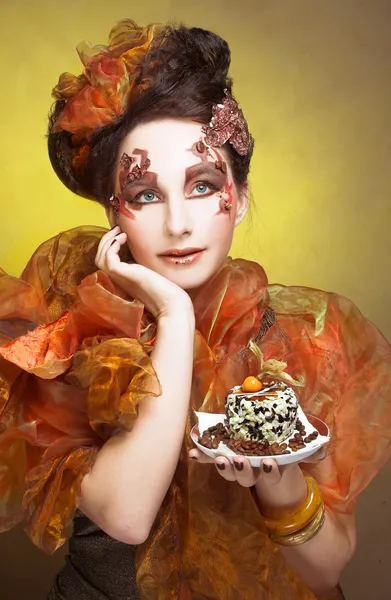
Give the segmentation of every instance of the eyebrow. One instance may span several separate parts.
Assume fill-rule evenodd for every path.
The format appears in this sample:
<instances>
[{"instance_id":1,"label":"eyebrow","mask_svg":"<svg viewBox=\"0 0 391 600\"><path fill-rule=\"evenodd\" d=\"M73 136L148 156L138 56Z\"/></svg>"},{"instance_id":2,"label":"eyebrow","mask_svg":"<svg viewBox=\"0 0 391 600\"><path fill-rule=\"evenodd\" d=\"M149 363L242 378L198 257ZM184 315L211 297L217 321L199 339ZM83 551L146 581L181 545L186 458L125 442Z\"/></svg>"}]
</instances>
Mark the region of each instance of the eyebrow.
<instances>
[{"instance_id":1,"label":"eyebrow","mask_svg":"<svg viewBox=\"0 0 391 600\"><path fill-rule=\"evenodd\" d=\"M218 169L216 169L215 162L197 163L186 168L185 173L186 177L185 184L196 177L201 179L207 177L212 177L219 183L224 183L226 180L226 175ZM122 187L121 191L123 192L133 189L141 188L147 185L159 188L158 177L157 173L148 170L140 179L137 178ZM121 175L124 169L121 169L120 178L121 181Z\"/></svg>"},{"instance_id":2,"label":"eyebrow","mask_svg":"<svg viewBox=\"0 0 391 600\"><path fill-rule=\"evenodd\" d=\"M123 190L122 191L135 188L139 186L143 187L146 185L151 185L158 188L158 177L156 173L149 171L147 171L141 178L137 178L123 186Z\"/></svg>"},{"instance_id":3,"label":"eyebrow","mask_svg":"<svg viewBox=\"0 0 391 600\"><path fill-rule=\"evenodd\" d=\"M224 174L215 167L215 163L210 162L208 167L206 163L198 163L187 168L185 172L186 174L186 181L187 181L195 177L207 177L214 176L221 180L225 181L226 175Z\"/></svg>"}]
</instances>

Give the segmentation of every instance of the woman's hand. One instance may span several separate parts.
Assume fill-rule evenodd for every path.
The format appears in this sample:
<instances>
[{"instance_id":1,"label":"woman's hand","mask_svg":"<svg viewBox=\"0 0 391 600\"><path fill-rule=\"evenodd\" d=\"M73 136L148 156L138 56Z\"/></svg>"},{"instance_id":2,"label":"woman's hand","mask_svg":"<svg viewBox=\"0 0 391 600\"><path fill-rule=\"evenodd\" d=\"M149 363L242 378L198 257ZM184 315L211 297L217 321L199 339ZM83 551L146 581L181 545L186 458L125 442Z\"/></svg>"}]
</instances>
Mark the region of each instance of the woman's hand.
<instances>
[{"instance_id":1,"label":"woman's hand","mask_svg":"<svg viewBox=\"0 0 391 600\"><path fill-rule=\"evenodd\" d=\"M264 508L293 508L300 505L305 499L307 492L306 483L301 470L297 463L280 467L273 458L267 458L262 461L260 468L253 468L248 460L244 457L239 455L235 456L233 465L223 456L213 459L209 457L197 449L192 449L189 453L190 458L200 463L214 463L219 474L226 480L239 483L242 487L250 487L255 486L260 503ZM324 459L327 452L322 447L318 452L302 462L311 463L316 463Z\"/></svg>"},{"instance_id":2,"label":"woman's hand","mask_svg":"<svg viewBox=\"0 0 391 600\"><path fill-rule=\"evenodd\" d=\"M119 251L122 245L126 243L127 236L117 226L102 237L98 249L95 261L96 266L106 274L133 299L139 300L156 319L168 315L173 315L183 311L193 313L193 308L190 298L187 293L178 286L159 274L141 265L134 263L130 264L122 262L119 256Z\"/></svg>"}]
</instances>

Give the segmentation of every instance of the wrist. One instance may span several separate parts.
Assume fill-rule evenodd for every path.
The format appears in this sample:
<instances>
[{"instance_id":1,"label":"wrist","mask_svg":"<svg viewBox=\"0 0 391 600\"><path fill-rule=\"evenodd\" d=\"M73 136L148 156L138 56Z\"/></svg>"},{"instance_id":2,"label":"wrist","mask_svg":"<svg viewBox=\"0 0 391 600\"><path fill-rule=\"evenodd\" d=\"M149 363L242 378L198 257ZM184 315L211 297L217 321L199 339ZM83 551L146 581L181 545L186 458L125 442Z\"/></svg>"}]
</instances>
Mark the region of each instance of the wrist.
<instances>
[{"instance_id":1,"label":"wrist","mask_svg":"<svg viewBox=\"0 0 391 600\"><path fill-rule=\"evenodd\" d=\"M306 542L316 535L319 530L323 525L325 518L325 508L321 492L315 479L308 474L304 474L305 479L307 486L307 496L303 504L297 510L275 511L272 517L263 515L265 524L271 538L275 542L281 545L296 546Z\"/></svg>"},{"instance_id":2,"label":"wrist","mask_svg":"<svg viewBox=\"0 0 391 600\"><path fill-rule=\"evenodd\" d=\"M274 485L266 484L261 477L255 485L255 489L262 514L266 517L274 519L278 519L280 514L290 511L294 512L300 508L306 500L308 489L303 473L298 465L294 464L286 467L282 472L280 482Z\"/></svg>"},{"instance_id":3,"label":"wrist","mask_svg":"<svg viewBox=\"0 0 391 600\"><path fill-rule=\"evenodd\" d=\"M179 301L161 310L161 311L157 317L157 321L160 326L164 326L167 324L171 326L174 323L188 323L193 326L195 322L194 310L192 304L189 298L189 301Z\"/></svg>"},{"instance_id":4,"label":"wrist","mask_svg":"<svg viewBox=\"0 0 391 600\"><path fill-rule=\"evenodd\" d=\"M173 314L164 314L158 319L157 324L156 339L152 353L152 356L156 358L156 353L163 344L166 350L172 347L181 348L183 352L180 361L193 359L195 328L195 320L194 313L182 309Z\"/></svg>"}]
</instances>

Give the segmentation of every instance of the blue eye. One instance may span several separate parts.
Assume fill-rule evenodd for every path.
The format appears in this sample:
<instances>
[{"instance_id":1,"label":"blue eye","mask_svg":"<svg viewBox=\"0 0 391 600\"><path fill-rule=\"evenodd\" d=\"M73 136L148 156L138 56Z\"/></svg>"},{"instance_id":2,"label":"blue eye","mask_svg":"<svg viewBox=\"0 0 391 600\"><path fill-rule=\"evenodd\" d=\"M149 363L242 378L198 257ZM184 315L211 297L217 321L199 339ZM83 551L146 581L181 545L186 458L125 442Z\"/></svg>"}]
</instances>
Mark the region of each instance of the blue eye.
<instances>
[{"instance_id":1,"label":"blue eye","mask_svg":"<svg viewBox=\"0 0 391 600\"><path fill-rule=\"evenodd\" d=\"M206 194L210 189L208 185L204 183L200 183L195 186L194 190L200 194L201 195Z\"/></svg>"},{"instance_id":2,"label":"blue eye","mask_svg":"<svg viewBox=\"0 0 391 600\"><path fill-rule=\"evenodd\" d=\"M140 192L133 198L125 198L126 202L134 206L138 206L146 204L151 204L159 202L161 199L156 193L149 190L144 191Z\"/></svg>"},{"instance_id":3,"label":"blue eye","mask_svg":"<svg viewBox=\"0 0 391 600\"><path fill-rule=\"evenodd\" d=\"M152 202L156 199L156 195L152 192L143 192L139 198L138 201L144 203L148 203Z\"/></svg>"}]
</instances>

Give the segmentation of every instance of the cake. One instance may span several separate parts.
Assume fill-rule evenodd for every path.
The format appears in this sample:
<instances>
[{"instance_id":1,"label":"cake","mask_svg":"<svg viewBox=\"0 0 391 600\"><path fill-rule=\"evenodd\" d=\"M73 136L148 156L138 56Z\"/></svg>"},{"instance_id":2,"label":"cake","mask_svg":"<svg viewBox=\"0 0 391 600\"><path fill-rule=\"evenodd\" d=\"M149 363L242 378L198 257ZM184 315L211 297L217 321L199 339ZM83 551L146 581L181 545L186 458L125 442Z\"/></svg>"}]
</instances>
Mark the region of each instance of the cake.
<instances>
[{"instance_id":1,"label":"cake","mask_svg":"<svg viewBox=\"0 0 391 600\"><path fill-rule=\"evenodd\" d=\"M226 400L225 410L226 414L226 427L231 439L236 440L259 442L279 443L287 439L295 432L298 415L298 403L296 395L292 388L282 381L272 381L267 383L259 384L260 389L253 391L244 391L247 386L236 386L229 391Z\"/></svg>"}]
</instances>

